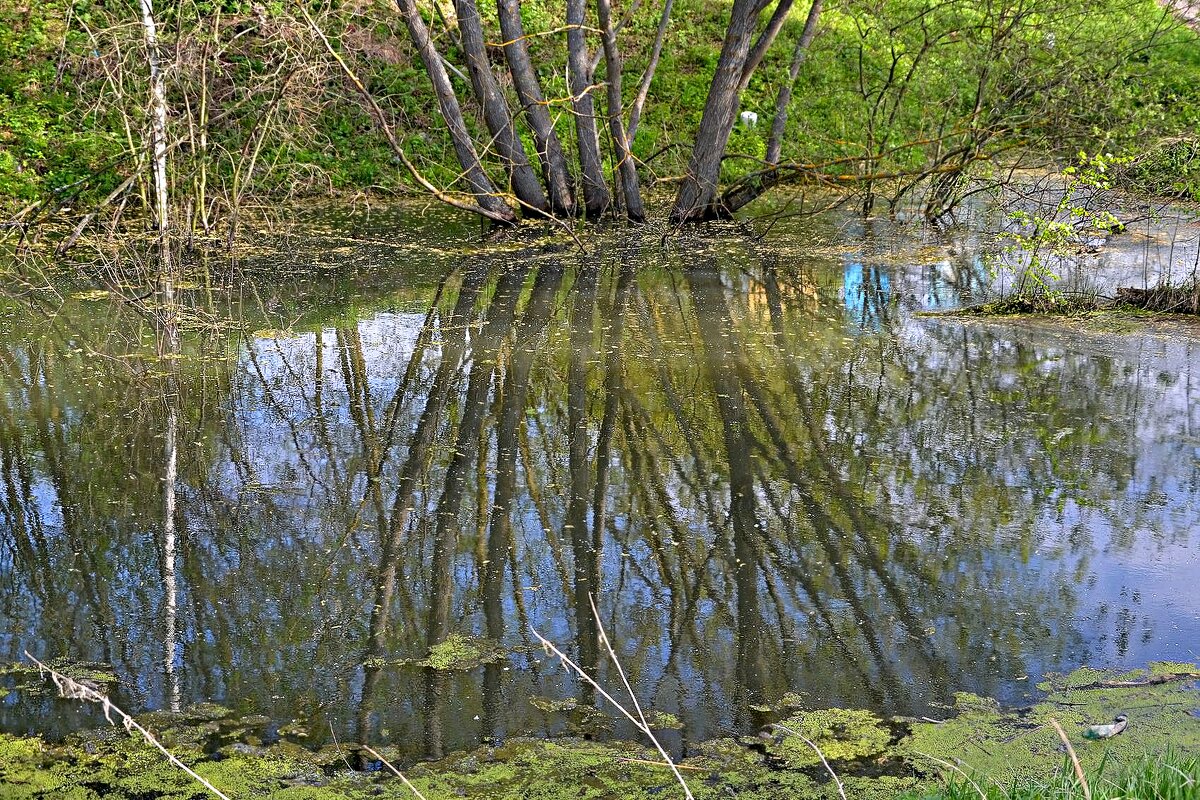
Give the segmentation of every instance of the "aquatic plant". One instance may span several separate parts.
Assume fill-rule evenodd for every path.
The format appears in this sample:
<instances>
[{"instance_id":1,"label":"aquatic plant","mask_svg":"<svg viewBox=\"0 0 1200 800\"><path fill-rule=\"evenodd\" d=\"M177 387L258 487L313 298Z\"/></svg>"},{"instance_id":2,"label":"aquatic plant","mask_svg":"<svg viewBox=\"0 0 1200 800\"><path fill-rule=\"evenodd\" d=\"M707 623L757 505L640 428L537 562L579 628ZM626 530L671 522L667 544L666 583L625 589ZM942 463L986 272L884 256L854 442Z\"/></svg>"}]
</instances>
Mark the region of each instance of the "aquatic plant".
<instances>
[{"instance_id":1,"label":"aquatic plant","mask_svg":"<svg viewBox=\"0 0 1200 800\"><path fill-rule=\"evenodd\" d=\"M214 795L222 800L230 800L229 797L173 754L147 729L140 724L130 715L112 703L106 694L99 691L94 684L71 678L55 670L25 651L25 655L40 671L49 676L63 698L99 704L106 718L110 723L122 725L127 732L139 734L145 741L163 754L170 763L183 771ZM117 722L113 722L113 715L117 716Z\"/></svg>"}]
</instances>

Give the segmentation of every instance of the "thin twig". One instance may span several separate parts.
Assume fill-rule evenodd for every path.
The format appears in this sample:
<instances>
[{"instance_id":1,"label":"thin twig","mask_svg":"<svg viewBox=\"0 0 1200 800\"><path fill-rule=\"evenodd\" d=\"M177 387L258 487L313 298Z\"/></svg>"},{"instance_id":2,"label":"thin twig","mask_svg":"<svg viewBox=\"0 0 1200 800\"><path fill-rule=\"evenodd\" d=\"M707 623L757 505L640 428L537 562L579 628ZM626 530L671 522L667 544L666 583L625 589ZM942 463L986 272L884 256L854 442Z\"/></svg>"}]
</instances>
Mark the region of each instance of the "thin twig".
<instances>
[{"instance_id":1,"label":"thin twig","mask_svg":"<svg viewBox=\"0 0 1200 800\"><path fill-rule=\"evenodd\" d=\"M799 738L815 751L825 768L830 774L838 789L839 794L843 800L847 800L847 798L843 784L816 743L810 740L798 732L784 725L776 723L774 727Z\"/></svg>"},{"instance_id":2,"label":"thin twig","mask_svg":"<svg viewBox=\"0 0 1200 800\"><path fill-rule=\"evenodd\" d=\"M231 800L230 798L185 764L169 751L145 728L138 723L127 713L113 704L106 695L94 688L60 673L42 662L25 650L24 656L37 666L41 675L48 674L62 698L96 703L100 705L107 721L111 724L116 725L111 716L114 712L118 717L122 726L130 733L137 732L150 744L160 751L169 761L200 783L214 795L224 800Z\"/></svg>"},{"instance_id":3,"label":"thin twig","mask_svg":"<svg viewBox=\"0 0 1200 800\"><path fill-rule=\"evenodd\" d=\"M405 785L421 800L427 800L420 791L413 785L410 780L392 764L378 752L369 746L363 745L364 749L378 759L396 775L400 778Z\"/></svg>"},{"instance_id":4,"label":"thin twig","mask_svg":"<svg viewBox=\"0 0 1200 800\"><path fill-rule=\"evenodd\" d=\"M1073 765L1074 771L1082 789L1086 800L1091 800L1091 792L1080 762L1076 753L1066 733L1056 719L1050 717L1049 722L1054 728L1066 748Z\"/></svg>"},{"instance_id":5,"label":"thin twig","mask_svg":"<svg viewBox=\"0 0 1200 800\"><path fill-rule=\"evenodd\" d=\"M564 665L574 672L610 703L640 731L645 734L672 769L688 800L695 800L690 789L675 764L645 721L634 716L620 703L614 698L589 675L556 646L531 626L530 630L547 651L554 654ZM597 617L597 624L607 645L607 639Z\"/></svg>"}]
</instances>

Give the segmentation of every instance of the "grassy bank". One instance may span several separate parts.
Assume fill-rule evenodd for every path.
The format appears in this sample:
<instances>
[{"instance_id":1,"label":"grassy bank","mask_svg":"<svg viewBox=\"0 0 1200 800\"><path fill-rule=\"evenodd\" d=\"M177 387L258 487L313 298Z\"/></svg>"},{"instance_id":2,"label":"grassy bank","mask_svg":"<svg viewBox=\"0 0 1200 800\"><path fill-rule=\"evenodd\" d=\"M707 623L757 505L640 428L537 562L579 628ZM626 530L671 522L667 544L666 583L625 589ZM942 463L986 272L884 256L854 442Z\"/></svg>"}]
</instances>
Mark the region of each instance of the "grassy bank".
<instances>
[{"instance_id":1,"label":"grassy bank","mask_svg":"<svg viewBox=\"0 0 1200 800\"><path fill-rule=\"evenodd\" d=\"M1145 757L1132 765L1119 769L1099 769L1085 775L1082 783L1071 767L1065 767L1061 774L1048 780L1026 780L1003 786L977 782L963 778L952 780L944 787L929 792L910 794L906 800L1191 800L1200 796L1200 757L1182 754L1174 749L1159 756Z\"/></svg>"},{"instance_id":2,"label":"grassy bank","mask_svg":"<svg viewBox=\"0 0 1200 800\"><path fill-rule=\"evenodd\" d=\"M1195 193L1193 151L1156 145L1200 127L1200 36L1170 20L1153 0L1106 0L1094 3L1055 0L1016 31L1001 53L987 37L983 3L949 3L933 14L916 2L877 3L831 3L796 87L784 150L784 160L835 165L859 158L879 173L917 169L950 148L963 145L984 158L1031 145L1043 153L1106 150L1144 156L1133 176L1149 188ZM314 194L404 191L409 183L359 99L293 7L285 3L192 2L160 7L173 141L173 193L193 226L243 206ZM0 0L0 206L10 212L36 202L82 211L101 202L138 171L145 122L142 47L133 8L80 0L28 3ZM429 88L396 13L383 3L310 4L310 11L382 106L410 156L434 182L451 182L459 171ZM680 175L716 63L729 4L679 0L634 149L648 180ZM764 151L775 95L808 8L802 1L793 8L779 40L749 85L741 106L758 114L762 125L734 130L725 178L753 169ZM564 98L560 3L526 0L522 10L548 97ZM630 86L643 69L653 40L659 10L645 5L621 32ZM462 65L453 34L431 4L427 6L450 62ZM569 147L574 135L570 115L558 115L559 132ZM477 109L468 102L469 124L482 128ZM987 54L996 56L995 65L980 71Z\"/></svg>"}]
</instances>

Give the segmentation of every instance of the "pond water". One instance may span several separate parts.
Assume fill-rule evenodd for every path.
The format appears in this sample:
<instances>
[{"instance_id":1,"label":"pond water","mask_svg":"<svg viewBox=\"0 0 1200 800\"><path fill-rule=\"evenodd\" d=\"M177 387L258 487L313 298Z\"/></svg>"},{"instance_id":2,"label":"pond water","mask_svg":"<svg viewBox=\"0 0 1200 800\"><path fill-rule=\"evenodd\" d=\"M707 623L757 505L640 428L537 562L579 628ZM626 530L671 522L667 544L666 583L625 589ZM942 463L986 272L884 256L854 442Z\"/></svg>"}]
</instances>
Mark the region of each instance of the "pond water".
<instances>
[{"instance_id":1,"label":"pond water","mask_svg":"<svg viewBox=\"0 0 1200 800\"><path fill-rule=\"evenodd\" d=\"M62 303L4 302L0 335L0 660L62 657L112 664L115 700L134 711L212 701L257 715L316 746L332 738L395 743L416 759L519 734L594 730L597 720L560 707L595 698L538 645L535 629L615 690L621 680L602 651L606 631L644 704L679 717L672 747L756 728L788 691L812 706L849 706L936 718L959 689L1022 705L1046 671L1198 658L1200 607L1200 337L1186 324L1106 332L1072 323L927 317L916 312L968 303L989 284L977 232L951 238L837 214L780 225L759 243L731 229L688 239L612 234L589 239L587 256L560 241L477 242L477 231L449 216L416 217L402 210L356 219L313 218L307 232L180 284L179 351L160 319L78 285L61 287ZM103 719L69 702L14 691L0 697L0 730L56 734ZM1143 269L1150 244L1133 243L1114 269ZM437 662L492 654L491 663L437 671L416 662Z\"/></svg>"}]
</instances>

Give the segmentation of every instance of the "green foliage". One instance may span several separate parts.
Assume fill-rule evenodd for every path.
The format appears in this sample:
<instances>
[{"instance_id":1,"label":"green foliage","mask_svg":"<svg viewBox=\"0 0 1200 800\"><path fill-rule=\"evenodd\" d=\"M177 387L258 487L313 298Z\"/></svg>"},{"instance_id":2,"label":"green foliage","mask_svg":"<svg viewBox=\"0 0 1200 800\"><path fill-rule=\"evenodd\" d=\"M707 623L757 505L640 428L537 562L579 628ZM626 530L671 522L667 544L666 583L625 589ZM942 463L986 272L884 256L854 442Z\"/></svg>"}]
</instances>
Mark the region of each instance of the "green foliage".
<instances>
[{"instance_id":1,"label":"green foliage","mask_svg":"<svg viewBox=\"0 0 1200 800\"><path fill-rule=\"evenodd\" d=\"M1122 187L1144 194L1200 201L1200 139L1183 137L1161 142L1135 157L1119 174L1118 179Z\"/></svg>"},{"instance_id":2,"label":"green foliage","mask_svg":"<svg viewBox=\"0 0 1200 800\"><path fill-rule=\"evenodd\" d=\"M1059 278L1055 271L1061 262L1084 247L1089 237L1101 236L1122 231L1125 227L1109 210L1108 196L1113 187L1111 171L1129 162L1130 158L1114 158L1110 153L1090 155L1080 151L1077 165L1067 167L1062 170L1063 183L1057 203L1047 208L1017 209L1009 213L1009 220L1017 227L1004 231L1002 238L1007 242L1002 259L993 265L993 269L1004 269L1016 274L1015 295L1023 300L1053 306L1063 301L1062 293L1055 285Z\"/></svg>"},{"instance_id":3,"label":"green foliage","mask_svg":"<svg viewBox=\"0 0 1200 800\"><path fill-rule=\"evenodd\" d=\"M1173 139L1200 127L1200 48L1196 34L1167 20L1154 0L1047 0L991 3L852 0L826 6L818 36L796 83L784 144L784 159L818 164L843 159L868 159L847 169L860 173L917 169L939 159L958 158L966 168L1019 142L1042 150L1138 153L1148 139L1169 141L1136 160L1124 173L1132 185L1146 192L1200 198L1195 142ZM204 61L213 121L206 155L186 146L179 151L175 191L195 184L204 158L210 194L232 188L263 198L372 188L392 191L409 181L358 98L289 4L196 0L160 7L162 43L182 69L168 71L173 137L191 136L184 113L195 114L204 93L196 66ZM144 120L144 79L133 9L79 0L0 5L0 205L14 207L43 197L82 207L103 197L128 176ZM414 162L437 184L455 181L459 170L427 78L413 55L402 21L357 4L312 5L331 41L374 94ZM730 3L678 0L654 83L633 147L650 175L677 175L683 170L719 55ZM729 180L755 168L765 152L775 96L807 14L807 3L797 3L740 102L760 116L757 129L735 128L731 141L723 175ZM530 46L568 156L575 137L566 99L561 4L531 0L521 4ZM655 37L658 7L643 5L621 32L628 97L633 95ZM263 141L252 174L236 165L255 147L256 121L270 118L275 129ZM463 59L437 14L429 19L452 64ZM456 79L471 128L484 130L469 91ZM480 4L490 40L498 40L494 6ZM128 73L117 100L109 74L116 66ZM122 30L122 64L113 61L113 29ZM293 73L277 106L272 81Z\"/></svg>"}]
</instances>

